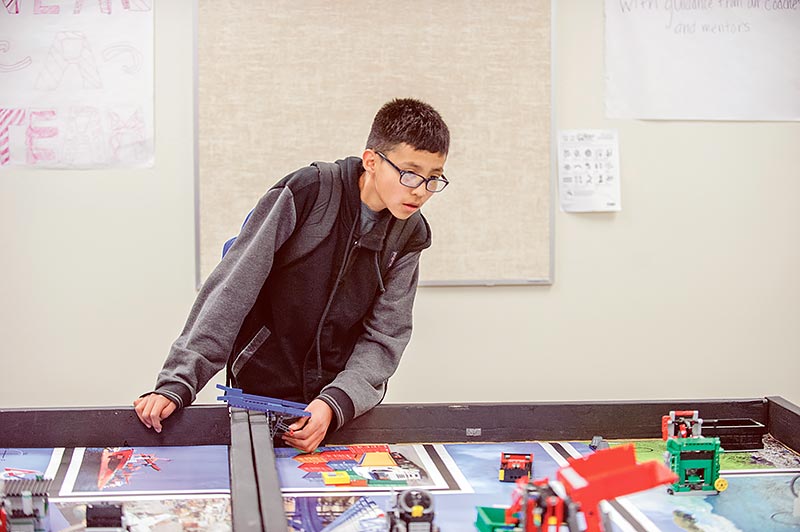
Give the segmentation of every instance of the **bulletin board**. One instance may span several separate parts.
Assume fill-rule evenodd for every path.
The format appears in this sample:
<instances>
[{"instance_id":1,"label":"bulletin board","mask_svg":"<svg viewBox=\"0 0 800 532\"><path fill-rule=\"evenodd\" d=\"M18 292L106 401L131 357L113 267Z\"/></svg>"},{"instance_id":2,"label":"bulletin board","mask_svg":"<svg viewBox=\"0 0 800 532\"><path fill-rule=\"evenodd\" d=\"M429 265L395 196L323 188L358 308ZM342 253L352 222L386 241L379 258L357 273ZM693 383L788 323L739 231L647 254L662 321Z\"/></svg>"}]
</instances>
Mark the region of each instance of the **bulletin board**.
<instances>
[{"instance_id":1,"label":"bulletin board","mask_svg":"<svg viewBox=\"0 0 800 532\"><path fill-rule=\"evenodd\" d=\"M362 153L374 114L385 102L398 97L414 97L430 103L441 113L451 130L451 149L444 169L451 186L425 204L423 212L433 228L433 246L422 255L420 284L439 285L506 284L550 284L552 275L551 118L551 0L510 0L505 2L352 0L344 2L271 0L267 2L234 1L224 4L199 0L198 51L199 281L204 280L219 261L223 242L238 232L243 219L264 192L280 178L316 160L330 161Z\"/></svg>"}]
</instances>

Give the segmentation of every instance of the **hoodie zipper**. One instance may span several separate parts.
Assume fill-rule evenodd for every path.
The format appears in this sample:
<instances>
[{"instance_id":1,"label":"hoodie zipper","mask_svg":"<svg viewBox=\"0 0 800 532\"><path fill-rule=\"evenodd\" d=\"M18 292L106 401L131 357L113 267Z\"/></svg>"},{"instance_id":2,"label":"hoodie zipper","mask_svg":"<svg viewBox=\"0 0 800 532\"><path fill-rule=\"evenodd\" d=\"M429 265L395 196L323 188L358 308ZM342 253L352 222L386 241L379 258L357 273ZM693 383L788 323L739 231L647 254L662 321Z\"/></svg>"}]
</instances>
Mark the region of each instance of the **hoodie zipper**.
<instances>
[{"instance_id":1,"label":"hoodie zipper","mask_svg":"<svg viewBox=\"0 0 800 532\"><path fill-rule=\"evenodd\" d=\"M317 378L322 379L322 371L321 348L320 341L322 328L337 291L346 271L348 264L350 263L355 251L359 246L359 239L354 239L355 229L359 220L360 213L357 214L348 236L348 242L353 242L347 249L332 290L318 324L315 339L315 347L317 362Z\"/></svg>"},{"instance_id":2,"label":"hoodie zipper","mask_svg":"<svg viewBox=\"0 0 800 532\"><path fill-rule=\"evenodd\" d=\"M379 262L379 253L377 250L374 254L374 261L379 287L381 293L385 293L386 290L383 282Z\"/></svg>"}]
</instances>

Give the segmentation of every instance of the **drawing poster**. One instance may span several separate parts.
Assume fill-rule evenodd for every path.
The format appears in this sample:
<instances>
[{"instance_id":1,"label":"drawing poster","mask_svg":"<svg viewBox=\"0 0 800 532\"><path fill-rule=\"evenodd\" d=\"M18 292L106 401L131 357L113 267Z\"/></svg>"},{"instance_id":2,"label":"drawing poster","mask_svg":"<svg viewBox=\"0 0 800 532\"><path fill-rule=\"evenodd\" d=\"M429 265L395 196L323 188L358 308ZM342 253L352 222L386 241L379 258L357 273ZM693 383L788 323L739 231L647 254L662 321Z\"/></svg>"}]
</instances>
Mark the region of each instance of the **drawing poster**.
<instances>
[{"instance_id":1,"label":"drawing poster","mask_svg":"<svg viewBox=\"0 0 800 532\"><path fill-rule=\"evenodd\" d=\"M0 10L0 155L0 169L14 164L42 168L146 167L154 163L153 55L153 10L151 0L50 2L6 0Z\"/></svg>"}]
</instances>

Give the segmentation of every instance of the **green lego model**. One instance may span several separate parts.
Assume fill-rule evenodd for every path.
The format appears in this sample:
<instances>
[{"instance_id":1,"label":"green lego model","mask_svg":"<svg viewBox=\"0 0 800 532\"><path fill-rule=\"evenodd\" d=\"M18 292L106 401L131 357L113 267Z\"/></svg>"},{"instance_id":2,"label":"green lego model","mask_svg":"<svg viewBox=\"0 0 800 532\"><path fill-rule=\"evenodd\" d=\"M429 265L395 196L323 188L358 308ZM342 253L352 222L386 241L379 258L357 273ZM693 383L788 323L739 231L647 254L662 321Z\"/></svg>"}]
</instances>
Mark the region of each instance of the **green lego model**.
<instances>
[{"instance_id":1,"label":"green lego model","mask_svg":"<svg viewBox=\"0 0 800 532\"><path fill-rule=\"evenodd\" d=\"M724 478L719 477L720 465L720 454L723 450L718 437L690 437L688 438L671 438L667 440L667 452L666 457L673 472L678 475L678 481L667 488L668 493L694 493L706 495L715 495L727 489L728 483Z\"/></svg>"}]
</instances>

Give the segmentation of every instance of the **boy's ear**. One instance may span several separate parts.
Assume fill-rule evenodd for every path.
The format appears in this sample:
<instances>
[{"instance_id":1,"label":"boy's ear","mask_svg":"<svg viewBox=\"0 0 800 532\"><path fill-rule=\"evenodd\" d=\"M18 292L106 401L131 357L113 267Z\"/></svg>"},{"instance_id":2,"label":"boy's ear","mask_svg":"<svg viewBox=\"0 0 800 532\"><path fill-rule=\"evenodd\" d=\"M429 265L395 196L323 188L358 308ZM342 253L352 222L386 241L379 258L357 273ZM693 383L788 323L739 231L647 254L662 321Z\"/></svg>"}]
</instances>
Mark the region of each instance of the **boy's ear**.
<instances>
[{"instance_id":1,"label":"boy's ear","mask_svg":"<svg viewBox=\"0 0 800 532\"><path fill-rule=\"evenodd\" d=\"M374 173L377 162L378 155L372 150L366 148L362 155L362 164L367 172Z\"/></svg>"}]
</instances>

